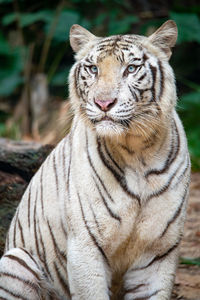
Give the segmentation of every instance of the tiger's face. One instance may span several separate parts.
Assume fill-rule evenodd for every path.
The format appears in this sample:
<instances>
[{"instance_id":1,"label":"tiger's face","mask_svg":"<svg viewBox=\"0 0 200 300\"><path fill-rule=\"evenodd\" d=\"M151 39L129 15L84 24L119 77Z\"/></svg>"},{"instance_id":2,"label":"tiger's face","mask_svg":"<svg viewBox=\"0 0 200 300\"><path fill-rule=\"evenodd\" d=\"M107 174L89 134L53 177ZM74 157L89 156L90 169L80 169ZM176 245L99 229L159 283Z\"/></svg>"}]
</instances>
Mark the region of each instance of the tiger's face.
<instances>
[{"instance_id":1,"label":"tiger's face","mask_svg":"<svg viewBox=\"0 0 200 300\"><path fill-rule=\"evenodd\" d=\"M98 38L89 33L88 40L85 46L79 45L80 48L77 55L77 61L70 74L72 81L70 90L73 95L74 107L79 111L86 121L90 123L96 130L99 135L119 135L131 130L136 134L147 132L150 128L155 131L156 124L158 124L163 112L170 109L174 104L171 100L175 98L174 95L175 91L173 73L168 63L168 57L166 52L160 50L161 54L159 52L147 38L134 35L130 35L114 36L106 38ZM166 100L165 94L166 90L168 96ZM169 99L170 93L172 97ZM168 92L171 88L171 93Z\"/></svg>"}]
</instances>

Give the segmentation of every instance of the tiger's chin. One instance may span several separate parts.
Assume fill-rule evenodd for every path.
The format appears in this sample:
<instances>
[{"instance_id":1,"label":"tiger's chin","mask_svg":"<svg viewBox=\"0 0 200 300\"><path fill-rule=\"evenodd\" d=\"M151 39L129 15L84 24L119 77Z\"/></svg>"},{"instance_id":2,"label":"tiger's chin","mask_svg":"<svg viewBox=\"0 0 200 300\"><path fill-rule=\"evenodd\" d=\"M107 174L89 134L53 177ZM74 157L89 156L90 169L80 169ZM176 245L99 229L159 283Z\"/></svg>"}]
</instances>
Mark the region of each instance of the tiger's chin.
<instances>
[{"instance_id":1,"label":"tiger's chin","mask_svg":"<svg viewBox=\"0 0 200 300\"><path fill-rule=\"evenodd\" d=\"M118 137L123 135L127 132L127 128L126 128L120 124L114 121L110 120L101 120L103 121L96 122L94 126L96 130L98 136L102 136L107 137L105 136L114 137Z\"/></svg>"}]
</instances>

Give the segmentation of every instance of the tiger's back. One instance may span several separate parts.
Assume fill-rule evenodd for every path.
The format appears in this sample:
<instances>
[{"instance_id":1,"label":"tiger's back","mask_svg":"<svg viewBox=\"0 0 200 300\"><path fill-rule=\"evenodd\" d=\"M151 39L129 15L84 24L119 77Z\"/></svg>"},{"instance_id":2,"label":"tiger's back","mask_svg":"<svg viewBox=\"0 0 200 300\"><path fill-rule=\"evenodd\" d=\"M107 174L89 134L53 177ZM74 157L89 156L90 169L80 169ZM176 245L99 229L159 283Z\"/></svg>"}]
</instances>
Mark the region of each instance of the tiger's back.
<instances>
[{"instance_id":1,"label":"tiger's back","mask_svg":"<svg viewBox=\"0 0 200 300\"><path fill-rule=\"evenodd\" d=\"M188 191L190 164L184 131L174 108L176 101L176 94L173 73L168 63L171 48L175 42L176 28L173 22L169 21L149 38L127 35L108 38L97 38L76 24L71 31L71 45L77 53L77 60L70 73L70 88L71 102L75 115L70 135L64 138L50 155L32 180L24 195L11 224L7 239L5 254L1 260L0 294L5 300L21 295L22 299L80 299L170 299L171 292L178 254L178 247L183 229ZM22 275L24 270L29 277L28 281ZM21 288L16 286L20 282Z\"/></svg>"}]
</instances>

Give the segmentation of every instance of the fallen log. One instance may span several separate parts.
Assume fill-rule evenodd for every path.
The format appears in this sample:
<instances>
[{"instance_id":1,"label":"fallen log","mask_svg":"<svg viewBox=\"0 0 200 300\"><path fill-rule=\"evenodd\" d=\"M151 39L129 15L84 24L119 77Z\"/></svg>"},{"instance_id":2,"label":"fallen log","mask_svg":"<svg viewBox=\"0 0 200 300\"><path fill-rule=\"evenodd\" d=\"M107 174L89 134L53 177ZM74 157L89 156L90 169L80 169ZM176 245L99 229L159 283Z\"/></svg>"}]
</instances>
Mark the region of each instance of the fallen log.
<instances>
[{"instance_id":1,"label":"fallen log","mask_svg":"<svg viewBox=\"0 0 200 300\"><path fill-rule=\"evenodd\" d=\"M46 145L44 146L38 143L32 142L21 142L1 138L0 141L0 256L2 255L4 247L6 235L10 222L15 212L17 206L30 180L50 152L54 147L51 145Z\"/></svg>"}]
</instances>

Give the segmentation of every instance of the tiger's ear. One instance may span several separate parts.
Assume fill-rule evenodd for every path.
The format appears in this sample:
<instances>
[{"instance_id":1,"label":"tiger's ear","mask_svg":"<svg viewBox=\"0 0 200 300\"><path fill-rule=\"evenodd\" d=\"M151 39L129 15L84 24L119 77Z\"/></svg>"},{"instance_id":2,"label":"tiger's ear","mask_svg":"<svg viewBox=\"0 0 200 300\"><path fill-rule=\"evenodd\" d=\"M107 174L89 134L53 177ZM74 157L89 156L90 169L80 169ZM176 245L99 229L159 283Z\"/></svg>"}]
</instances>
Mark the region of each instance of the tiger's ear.
<instances>
[{"instance_id":1,"label":"tiger's ear","mask_svg":"<svg viewBox=\"0 0 200 300\"><path fill-rule=\"evenodd\" d=\"M171 54L171 49L175 44L177 39L178 31L176 24L173 20L168 20L156 31L147 39L154 45L159 48L163 50L167 56L168 60L170 58Z\"/></svg>"},{"instance_id":2,"label":"tiger's ear","mask_svg":"<svg viewBox=\"0 0 200 300\"><path fill-rule=\"evenodd\" d=\"M95 39L97 37L91 33L87 30L81 26L77 24L75 24L71 27L70 32L70 44L72 48L75 52L77 52L86 44L90 41Z\"/></svg>"}]
</instances>

